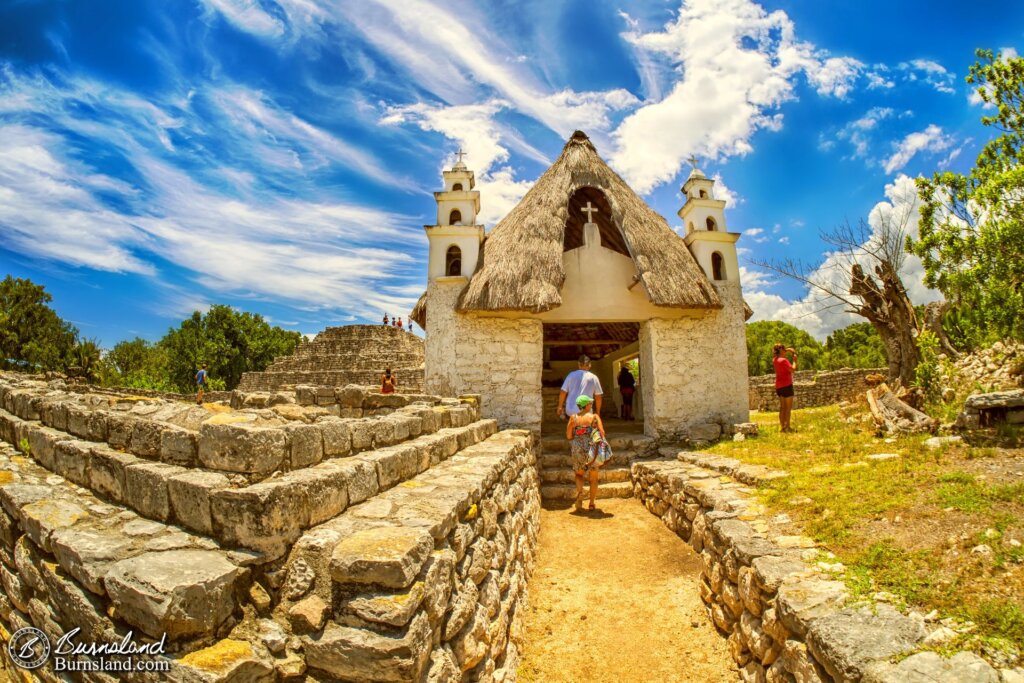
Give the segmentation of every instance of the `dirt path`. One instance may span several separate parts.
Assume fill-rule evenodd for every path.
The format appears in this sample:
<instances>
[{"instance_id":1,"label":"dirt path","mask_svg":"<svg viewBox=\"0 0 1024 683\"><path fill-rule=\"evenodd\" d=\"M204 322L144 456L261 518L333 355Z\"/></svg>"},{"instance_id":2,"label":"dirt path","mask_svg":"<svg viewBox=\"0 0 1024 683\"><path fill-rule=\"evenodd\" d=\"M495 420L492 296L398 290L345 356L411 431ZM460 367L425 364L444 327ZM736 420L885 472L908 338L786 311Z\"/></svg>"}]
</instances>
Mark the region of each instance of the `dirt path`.
<instances>
[{"instance_id":1,"label":"dirt path","mask_svg":"<svg viewBox=\"0 0 1024 683\"><path fill-rule=\"evenodd\" d=\"M698 593L700 562L696 553L634 499L600 500L601 514L574 514L565 509L543 509L536 569L529 586L529 614L520 680L529 682L578 681L582 683L638 681L714 683L739 680L724 639L718 635L705 612Z\"/></svg>"}]
</instances>

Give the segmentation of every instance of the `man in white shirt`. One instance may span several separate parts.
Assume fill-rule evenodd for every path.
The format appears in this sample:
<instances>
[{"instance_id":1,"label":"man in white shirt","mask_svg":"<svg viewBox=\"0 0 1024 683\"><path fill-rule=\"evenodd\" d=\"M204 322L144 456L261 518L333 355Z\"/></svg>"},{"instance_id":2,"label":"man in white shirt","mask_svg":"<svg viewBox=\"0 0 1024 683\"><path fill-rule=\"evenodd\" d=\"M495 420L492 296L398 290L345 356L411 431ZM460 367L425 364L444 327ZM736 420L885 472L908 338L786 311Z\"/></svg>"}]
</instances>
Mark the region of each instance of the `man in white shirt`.
<instances>
[{"instance_id":1,"label":"man in white shirt","mask_svg":"<svg viewBox=\"0 0 1024 683\"><path fill-rule=\"evenodd\" d=\"M590 371L591 361L586 355L581 355L578 361L578 369L570 373L564 381L559 394L558 413L559 417L563 419L580 412L575 400L582 395L586 395L594 400L594 413L600 415L603 391L598 377Z\"/></svg>"}]
</instances>

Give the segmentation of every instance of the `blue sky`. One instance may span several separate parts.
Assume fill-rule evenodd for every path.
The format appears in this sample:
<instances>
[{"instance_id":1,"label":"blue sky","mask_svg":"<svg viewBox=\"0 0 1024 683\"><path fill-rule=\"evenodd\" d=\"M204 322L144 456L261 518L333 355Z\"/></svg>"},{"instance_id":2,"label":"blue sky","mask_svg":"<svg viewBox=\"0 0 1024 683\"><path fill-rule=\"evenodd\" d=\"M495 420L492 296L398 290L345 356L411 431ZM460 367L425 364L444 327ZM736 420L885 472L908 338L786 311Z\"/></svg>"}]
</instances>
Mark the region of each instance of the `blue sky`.
<instances>
[{"instance_id":1,"label":"blue sky","mask_svg":"<svg viewBox=\"0 0 1024 683\"><path fill-rule=\"evenodd\" d=\"M194 309L221 302L263 314L276 324L308 333L342 322L377 321L383 312L406 314L425 285L425 223L431 222L442 169L462 146L482 192L482 219L490 229L551 163L574 128L585 129L609 163L676 227L687 157L696 153L706 174L719 176L718 196L729 198L728 229L739 232L745 295L759 317L789 320L820 337L852 319L822 306L799 285L757 270L748 259L793 258L830 264L817 231L865 217L875 227L889 215L906 215L915 230L912 177L942 169L966 171L989 136L964 77L978 47L1024 51L1024 4L980 0L967 7L958 2L685 0L634 2L524 0L492 3L415 0L177 0L169 2L0 0L0 271L45 284L59 313L105 345L138 335L154 340ZM903 272L914 298L927 301L918 263L909 258Z\"/></svg>"}]
</instances>

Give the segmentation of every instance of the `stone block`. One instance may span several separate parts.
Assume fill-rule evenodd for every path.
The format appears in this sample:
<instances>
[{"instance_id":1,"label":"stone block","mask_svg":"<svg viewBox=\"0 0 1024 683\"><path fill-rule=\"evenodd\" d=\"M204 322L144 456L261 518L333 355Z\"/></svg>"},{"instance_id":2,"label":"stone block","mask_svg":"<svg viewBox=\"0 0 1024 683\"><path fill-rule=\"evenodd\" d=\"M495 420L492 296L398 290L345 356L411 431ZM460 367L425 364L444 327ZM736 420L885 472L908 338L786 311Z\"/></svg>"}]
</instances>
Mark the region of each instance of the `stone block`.
<instances>
[{"instance_id":1,"label":"stone block","mask_svg":"<svg viewBox=\"0 0 1024 683\"><path fill-rule=\"evenodd\" d=\"M357 531L344 539L335 546L330 563L331 576L334 581L343 584L365 584L386 586L392 588L406 588L413 582L433 548L433 539L425 530L397 527L383 527Z\"/></svg>"},{"instance_id":2,"label":"stone block","mask_svg":"<svg viewBox=\"0 0 1024 683\"><path fill-rule=\"evenodd\" d=\"M843 582L815 579L806 579L784 584L778 589L777 610L779 619L789 631L802 637L806 634L811 621L836 611L848 595Z\"/></svg>"},{"instance_id":3,"label":"stone block","mask_svg":"<svg viewBox=\"0 0 1024 683\"><path fill-rule=\"evenodd\" d=\"M205 683L271 683L276 680L275 669L270 658L259 655L248 641L226 638L209 647L191 652L177 660L171 674L165 674L169 680L195 681Z\"/></svg>"},{"instance_id":4,"label":"stone block","mask_svg":"<svg viewBox=\"0 0 1024 683\"><path fill-rule=\"evenodd\" d=\"M22 507L19 515L22 528L27 536L40 548L47 552L52 552L51 537L56 531L70 527L80 521L89 517L88 513L76 504L66 500L51 498L46 498L28 504Z\"/></svg>"},{"instance_id":5,"label":"stone block","mask_svg":"<svg viewBox=\"0 0 1024 683\"><path fill-rule=\"evenodd\" d=\"M246 572L227 560L224 553L204 550L174 550L146 553L114 564L104 579L104 585L118 613L129 623L155 639L165 632L170 640L213 634L234 611L236 585Z\"/></svg>"},{"instance_id":6,"label":"stone block","mask_svg":"<svg viewBox=\"0 0 1024 683\"><path fill-rule=\"evenodd\" d=\"M55 451L57 443L66 438L61 432L47 427L38 427L30 431L27 438L30 446L32 457L43 467L51 471L56 471Z\"/></svg>"},{"instance_id":7,"label":"stone block","mask_svg":"<svg viewBox=\"0 0 1024 683\"><path fill-rule=\"evenodd\" d=\"M168 481L168 493L174 519L186 527L209 536L213 529L211 511L211 497L214 492L227 488L230 482L224 474L200 471L191 471L171 477Z\"/></svg>"},{"instance_id":8,"label":"stone block","mask_svg":"<svg viewBox=\"0 0 1024 683\"><path fill-rule=\"evenodd\" d=\"M52 551L62 568L89 590L100 595L106 594L102 580L112 563L125 559L133 555L133 543L131 538L115 529L82 529L69 528L56 531L51 538Z\"/></svg>"},{"instance_id":9,"label":"stone block","mask_svg":"<svg viewBox=\"0 0 1024 683\"><path fill-rule=\"evenodd\" d=\"M412 444L406 444L388 448L378 449L366 454L366 459L371 461L376 465L379 485L383 491L415 476L419 471L421 453L418 447Z\"/></svg>"},{"instance_id":10,"label":"stone block","mask_svg":"<svg viewBox=\"0 0 1024 683\"><path fill-rule=\"evenodd\" d=\"M90 410L82 406L70 405L68 411L67 432L85 440L104 443L107 439L107 424L105 416L102 412Z\"/></svg>"},{"instance_id":11,"label":"stone block","mask_svg":"<svg viewBox=\"0 0 1024 683\"><path fill-rule=\"evenodd\" d=\"M169 479L187 472L184 468L166 464L140 461L125 467L125 501L130 507L146 517L167 522L171 517L171 507L169 489Z\"/></svg>"},{"instance_id":12,"label":"stone block","mask_svg":"<svg viewBox=\"0 0 1024 683\"><path fill-rule=\"evenodd\" d=\"M323 599L316 595L312 595L294 604L288 611L288 619L297 633L306 633L318 631L322 629L327 619L329 607Z\"/></svg>"},{"instance_id":13,"label":"stone block","mask_svg":"<svg viewBox=\"0 0 1024 683\"><path fill-rule=\"evenodd\" d=\"M118 502L124 502L126 493L125 480L125 472L126 468L141 461L133 455L112 450L107 446L92 448L89 472L89 488L99 494Z\"/></svg>"},{"instance_id":14,"label":"stone block","mask_svg":"<svg viewBox=\"0 0 1024 683\"><path fill-rule=\"evenodd\" d=\"M321 425L317 424L296 424L287 426L283 429L287 432L290 445L290 465L292 469L300 469L314 465L322 461L324 457L324 444Z\"/></svg>"},{"instance_id":15,"label":"stone block","mask_svg":"<svg viewBox=\"0 0 1024 683\"><path fill-rule=\"evenodd\" d=\"M130 450L131 439L137 418L123 412L111 412L108 416L108 430L107 443L113 448L123 450Z\"/></svg>"},{"instance_id":16,"label":"stone block","mask_svg":"<svg viewBox=\"0 0 1024 683\"><path fill-rule=\"evenodd\" d=\"M835 680L859 680L873 662L886 660L914 649L925 636L923 625L919 622L903 616L889 606L879 605L876 610L862 609L846 609L814 619L808 630L806 641L809 651Z\"/></svg>"},{"instance_id":17,"label":"stone block","mask_svg":"<svg viewBox=\"0 0 1024 683\"><path fill-rule=\"evenodd\" d=\"M426 666L431 650L431 631L425 615L420 614L412 622L407 630L400 635L383 635L369 630L352 628L330 624L321 636L303 638L307 664L310 668L325 671L331 675L344 680L379 681L385 683L402 683L419 679Z\"/></svg>"},{"instance_id":18,"label":"stone block","mask_svg":"<svg viewBox=\"0 0 1024 683\"><path fill-rule=\"evenodd\" d=\"M85 487L89 487L89 462L91 458L91 443L82 441L63 441L56 443L54 451L54 458L55 472L72 482Z\"/></svg>"},{"instance_id":19,"label":"stone block","mask_svg":"<svg viewBox=\"0 0 1024 683\"><path fill-rule=\"evenodd\" d=\"M459 666L462 671L468 671L478 664L487 655L489 648L489 633L488 629L489 621L486 610L482 605L477 605L470 620L466 625L455 637L450 644Z\"/></svg>"},{"instance_id":20,"label":"stone block","mask_svg":"<svg viewBox=\"0 0 1024 683\"><path fill-rule=\"evenodd\" d=\"M336 470L345 474L348 484L348 505L354 505L376 496L380 489L376 464L362 456L352 457L329 463Z\"/></svg>"},{"instance_id":21,"label":"stone block","mask_svg":"<svg viewBox=\"0 0 1024 683\"><path fill-rule=\"evenodd\" d=\"M160 460L166 463L186 467L195 467L198 461L198 450L196 433L190 430L172 426L168 426L161 433Z\"/></svg>"},{"instance_id":22,"label":"stone block","mask_svg":"<svg viewBox=\"0 0 1024 683\"><path fill-rule=\"evenodd\" d=\"M204 467L220 471L246 473L269 474L290 460L290 447L287 433L281 428L254 427L245 422L222 422L211 419L201 425L198 440L198 457Z\"/></svg>"},{"instance_id":23,"label":"stone block","mask_svg":"<svg viewBox=\"0 0 1024 683\"><path fill-rule=\"evenodd\" d=\"M295 387L296 403L301 406L308 406L315 405L316 403L317 392L316 387L305 385L300 385Z\"/></svg>"},{"instance_id":24,"label":"stone block","mask_svg":"<svg viewBox=\"0 0 1024 683\"><path fill-rule=\"evenodd\" d=\"M950 658L946 659L935 652L927 651L915 654L895 664L882 663L874 664L862 679L863 683L952 683L956 682L989 683L1010 683L1013 679L1004 672L1002 676L985 661L973 653L961 652Z\"/></svg>"},{"instance_id":25,"label":"stone block","mask_svg":"<svg viewBox=\"0 0 1024 683\"><path fill-rule=\"evenodd\" d=\"M324 457L329 458L348 456L352 451L352 437L349 420L339 419L324 419L317 422L322 434Z\"/></svg>"},{"instance_id":26,"label":"stone block","mask_svg":"<svg viewBox=\"0 0 1024 683\"><path fill-rule=\"evenodd\" d=\"M333 462L327 462L313 467L288 473L274 482L293 487L305 498L308 518L307 525L314 526L333 518L345 510L349 503L348 497L350 469Z\"/></svg>"},{"instance_id":27,"label":"stone block","mask_svg":"<svg viewBox=\"0 0 1024 683\"><path fill-rule=\"evenodd\" d=\"M163 431L166 426L148 419L135 419L132 423L132 432L130 440L130 451L141 457L155 460L160 458Z\"/></svg>"},{"instance_id":28,"label":"stone block","mask_svg":"<svg viewBox=\"0 0 1024 683\"><path fill-rule=\"evenodd\" d=\"M104 602L82 589L75 580L64 572L61 567L46 562L42 567L42 576L49 605L54 609L65 632L75 628L81 628L80 640L91 640L100 641L108 634L114 632L114 624L107 618Z\"/></svg>"},{"instance_id":29,"label":"stone block","mask_svg":"<svg viewBox=\"0 0 1024 683\"><path fill-rule=\"evenodd\" d=\"M416 580L407 591L393 592L378 592L356 596L345 605L345 609L360 618L367 621L391 625L397 627L402 627L409 623L421 605L425 594L424 583Z\"/></svg>"},{"instance_id":30,"label":"stone block","mask_svg":"<svg viewBox=\"0 0 1024 683\"><path fill-rule=\"evenodd\" d=\"M287 545L297 540L302 530L309 526L309 502L301 482L282 478L235 489L227 488L214 492L210 499L213 528L217 537L230 544L236 544L263 552L275 558L280 556L287 550Z\"/></svg>"}]
</instances>

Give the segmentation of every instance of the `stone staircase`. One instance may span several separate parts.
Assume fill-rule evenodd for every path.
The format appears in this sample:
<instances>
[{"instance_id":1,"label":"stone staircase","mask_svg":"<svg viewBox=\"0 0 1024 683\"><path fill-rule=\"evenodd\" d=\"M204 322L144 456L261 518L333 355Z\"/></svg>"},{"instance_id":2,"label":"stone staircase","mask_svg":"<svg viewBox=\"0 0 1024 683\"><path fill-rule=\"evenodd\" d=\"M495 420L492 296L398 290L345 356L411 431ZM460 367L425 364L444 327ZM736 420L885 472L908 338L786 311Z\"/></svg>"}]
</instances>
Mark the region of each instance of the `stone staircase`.
<instances>
[{"instance_id":1,"label":"stone staircase","mask_svg":"<svg viewBox=\"0 0 1024 683\"><path fill-rule=\"evenodd\" d=\"M53 641L77 626L88 639L114 643L133 630L138 642L157 642L166 634L168 671L126 676L138 681L415 680L428 674L442 681L512 675L518 663L518 645L510 639L522 617L521 602L532 563L539 508L534 439L528 431L498 431L495 421L480 419L478 398L383 397L367 391L359 404L355 386L340 390L347 405L367 416L341 419L321 406L293 402L258 408L205 407L153 398L72 393L25 376L0 373L0 624L9 633L30 625L40 629ZM45 682L62 679L47 667L34 672ZM82 680L109 682L116 678L83 674Z\"/></svg>"},{"instance_id":2,"label":"stone staircase","mask_svg":"<svg viewBox=\"0 0 1024 683\"><path fill-rule=\"evenodd\" d=\"M638 459L652 455L654 440L650 437L637 433L617 433L608 429L608 440L613 452L611 460L600 470L597 498L628 498L633 496L633 486L630 473L631 464ZM538 459L539 475L541 483L541 495L544 501L572 501L575 497L575 482L568 442L562 434L545 434L541 440L541 453ZM584 496L588 495L590 481L584 480Z\"/></svg>"},{"instance_id":3,"label":"stone staircase","mask_svg":"<svg viewBox=\"0 0 1024 683\"><path fill-rule=\"evenodd\" d=\"M385 368L390 367L398 380L400 391L421 392L423 387L424 346L421 339L405 330L383 325L353 325L327 328L310 341L303 341L292 356L278 358L263 372L244 372L238 388L244 392L288 390L300 385L344 386L350 384L376 386Z\"/></svg>"}]
</instances>

